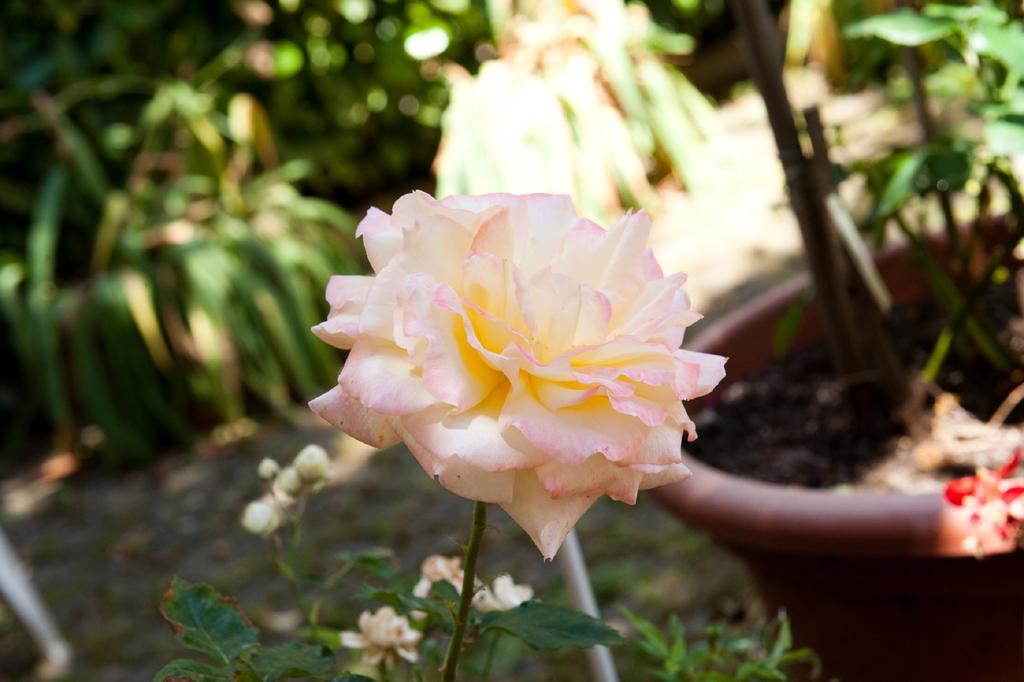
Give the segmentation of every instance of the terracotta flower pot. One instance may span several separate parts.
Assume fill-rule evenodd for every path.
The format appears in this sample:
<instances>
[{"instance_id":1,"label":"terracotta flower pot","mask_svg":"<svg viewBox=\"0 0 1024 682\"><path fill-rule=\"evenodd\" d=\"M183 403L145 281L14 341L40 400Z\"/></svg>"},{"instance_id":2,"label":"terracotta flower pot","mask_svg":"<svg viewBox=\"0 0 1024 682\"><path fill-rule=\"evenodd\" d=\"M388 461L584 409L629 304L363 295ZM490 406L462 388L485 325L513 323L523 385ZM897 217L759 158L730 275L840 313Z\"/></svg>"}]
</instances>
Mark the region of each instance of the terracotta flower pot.
<instances>
[{"instance_id":1,"label":"terracotta flower pot","mask_svg":"<svg viewBox=\"0 0 1024 682\"><path fill-rule=\"evenodd\" d=\"M940 682L944 681L1019 682L1024 679L1024 553L996 537L984 538L985 560L974 559L961 545L968 529L962 515L944 503L939 494L911 495L857 492L837 493L756 482L721 472L689 457L687 463L695 473L690 480L654 491L659 503L690 526L705 531L746 560L769 610L785 608L791 619L796 644L813 648L823 660L823 680L838 677L844 682ZM797 280L769 292L710 326L690 348L729 356L728 376L717 391L772 362L772 335L780 315L807 283ZM880 268L897 300L921 299L928 289L901 250L893 250L879 258ZM820 327L810 307L796 339L794 352L820 337Z\"/></svg>"}]
</instances>

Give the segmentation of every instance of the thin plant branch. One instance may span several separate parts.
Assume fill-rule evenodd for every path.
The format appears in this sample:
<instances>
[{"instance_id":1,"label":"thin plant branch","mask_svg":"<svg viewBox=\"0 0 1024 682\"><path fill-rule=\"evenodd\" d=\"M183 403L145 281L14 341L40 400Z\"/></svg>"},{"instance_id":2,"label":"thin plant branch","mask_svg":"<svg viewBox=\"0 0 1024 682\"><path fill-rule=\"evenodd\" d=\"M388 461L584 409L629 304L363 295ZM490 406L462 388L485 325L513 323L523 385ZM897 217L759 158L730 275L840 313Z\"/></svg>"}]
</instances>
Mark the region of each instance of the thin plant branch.
<instances>
[{"instance_id":1,"label":"thin plant branch","mask_svg":"<svg viewBox=\"0 0 1024 682\"><path fill-rule=\"evenodd\" d=\"M487 508L485 502L475 501L474 506L472 527L469 541L464 554L463 578L459 608L455 618L454 630L449 643L442 669L444 682L452 682L456 681L457 668L462 648L462 644L469 618L475 586L476 565L482 538L486 525Z\"/></svg>"}]
</instances>

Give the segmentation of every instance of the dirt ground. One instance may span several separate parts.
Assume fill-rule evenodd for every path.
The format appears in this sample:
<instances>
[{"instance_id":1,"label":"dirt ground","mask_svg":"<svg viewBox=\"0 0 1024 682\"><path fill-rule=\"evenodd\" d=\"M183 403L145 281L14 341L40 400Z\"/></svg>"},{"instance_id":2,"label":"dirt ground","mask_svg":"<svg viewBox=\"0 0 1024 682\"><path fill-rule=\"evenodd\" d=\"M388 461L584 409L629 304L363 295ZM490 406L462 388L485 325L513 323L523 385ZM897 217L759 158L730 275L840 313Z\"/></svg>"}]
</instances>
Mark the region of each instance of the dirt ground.
<instances>
[{"instance_id":1,"label":"dirt ground","mask_svg":"<svg viewBox=\"0 0 1024 682\"><path fill-rule=\"evenodd\" d=\"M237 524L243 506L260 491L255 466L264 455L287 460L306 442L322 443L333 453L338 476L310 509L310 554L319 556L372 546L390 546L409 575L430 552L456 553L468 522L470 504L445 492L423 474L411 456L398 447L375 455L299 410L293 424L264 425L242 438L210 439L194 452L172 454L146 469L120 474L90 471L66 478L40 476L36 467L0 485L3 524L75 650L77 664L69 680L108 682L147 682L161 665L181 652L157 611L159 597L172 575L208 582L235 596L261 628L272 631L294 620L287 585L276 575L260 540L246 535ZM798 235L785 203L781 175L759 99L747 94L722 108L721 182L700 198L667 191L664 212L656 218L654 245L666 271L682 270L691 274L688 287L697 308L717 315L798 269ZM675 612L693 629L715 618L742 620L758 610L744 568L704 536L686 528L643 497L634 508L602 499L584 518L578 528L605 617L621 623L616 607L622 603L659 623ZM484 575L506 571L535 587L542 598L565 601L557 563L544 563L523 532L496 510L483 559ZM824 117L831 124L849 122L843 141L866 152L884 142L873 131L893 128L906 137L908 128L898 111L884 106L877 92L830 99ZM9 611L0 608L0 680L31 680L34 654L27 636ZM545 655L529 672L506 671L507 679L583 681L587 677L580 653ZM334 604L327 607L333 616L350 624L362 604ZM639 671L624 671L624 679L643 679Z\"/></svg>"}]
</instances>

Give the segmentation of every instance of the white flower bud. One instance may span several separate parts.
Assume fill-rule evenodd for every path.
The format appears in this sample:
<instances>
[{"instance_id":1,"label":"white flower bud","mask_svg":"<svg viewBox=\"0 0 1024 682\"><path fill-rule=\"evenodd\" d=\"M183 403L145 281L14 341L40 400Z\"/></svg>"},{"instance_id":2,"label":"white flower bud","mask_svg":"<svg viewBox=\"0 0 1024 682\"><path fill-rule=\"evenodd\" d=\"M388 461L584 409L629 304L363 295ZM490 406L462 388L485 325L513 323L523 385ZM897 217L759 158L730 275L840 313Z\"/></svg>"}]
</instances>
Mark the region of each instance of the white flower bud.
<instances>
[{"instance_id":1,"label":"white flower bud","mask_svg":"<svg viewBox=\"0 0 1024 682\"><path fill-rule=\"evenodd\" d=\"M302 481L308 483L317 483L328 480L331 475L331 468L329 456L324 448L315 444L311 444L304 447L295 458L293 465Z\"/></svg>"},{"instance_id":2,"label":"white flower bud","mask_svg":"<svg viewBox=\"0 0 1024 682\"><path fill-rule=\"evenodd\" d=\"M277 475L274 482L275 489L284 494L291 497L295 497L300 493L302 486L302 482L296 470L293 466L287 466L280 471Z\"/></svg>"},{"instance_id":3,"label":"white flower bud","mask_svg":"<svg viewBox=\"0 0 1024 682\"><path fill-rule=\"evenodd\" d=\"M280 517L278 511L273 505L261 500L250 502L245 509L241 521L242 526L250 533L266 536L274 532L280 524Z\"/></svg>"},{"instance_id":4,"label":"white flower bud","mask_svg":"<svg viewBox=\"0 0 1024 682\"><path fill-rule=\"evenodd\" d=\"M270 458L263 458L259 464L258 471L260 478L267 480L273 479L280 472L280 466L276 461Z\"/></svg>"},{"instance_id":5,"label":"white flower bud","mask_svg":"<svg viewBox=\"0 0 1024 682\"><path fill-rule=\"evenodd\" d=\"M511 610L533 598L533 589L528 585L515 584L510 575L500 575L492 583L491 587L485 587L477 592L474 596L474 605L481 611L486 612Z\"/></svg>"}]
</instances>

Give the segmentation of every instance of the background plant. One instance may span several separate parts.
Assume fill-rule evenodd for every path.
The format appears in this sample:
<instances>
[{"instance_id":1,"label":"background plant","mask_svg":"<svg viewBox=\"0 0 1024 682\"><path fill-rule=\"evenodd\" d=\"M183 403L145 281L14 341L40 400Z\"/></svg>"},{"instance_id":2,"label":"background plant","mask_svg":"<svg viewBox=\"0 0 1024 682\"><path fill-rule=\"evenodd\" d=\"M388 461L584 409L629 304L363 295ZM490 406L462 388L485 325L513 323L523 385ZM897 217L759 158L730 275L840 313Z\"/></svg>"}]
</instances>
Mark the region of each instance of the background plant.
<instances>
[{"instance_id":1,"label":"background plant","mask_svg":"<svg viewBox=\"0 0 1024 682\"><path fill-rule=\"evenodd\" d=\"M1017 262L1013 251L1024 236L1024 205L1019 167L1013 160L1024 152L1024 93L1020 79L1024 69L1024 30L1019 19L1019 7L1007 11L988 1L964 6L930 2L920 13L907 8L871 17L847 27L847 35L854 38L872 37L907 49L910 84L917 102L923 142L915 148L893 150L882 158L853 165L875 199L865 227L880 244L889 225L895 225L910 242L939 300L945 305L951 320L936 342L923 372L925 379L934 381L951 350L982 356L995 369L1004 373L1020 366L1020 356L999 337L979 305L986 293L1009 276L1009 268ZM939 128L928 105L932 99L948 104L965 103L970 122L950 128ZM925 241L929 227L939 213L950 253L941 263ZM923 45L930 67L926 79L913 66ZM972 228L961 233L965 222Z\"/></svg>"},{"instance_id":2,"label":"background plant","mask_svg":"<svg viewBox=\"0 0 1024 682\"><path fill-rule=\"evenodd\" d=\"M331 375L331 357L313 344L305 331L321 314L317 291L332 272L358 270L357 255L348 238L353 225L347 214L327 202L300 194L293 184L311 171L309 164L295 162L279 165L264 111L252 96L236 95L225 112L215 109L211 98L179 81L160 87L140 117L139 128L152 143L132 161L133 174L124 190L95 186L93 200L101 205L97 227L91 235L81 235L65 216L74 216L82 176L74 166L94 161L85 151L72 152L67 167L58 161L52 165L33 203L24 254L8 253L2 265L2 311L21 375L18 383L30 389L12 405L16 425L26 428L40 403L66 446L80 439L112 461L139 461L164 442L187 438L194 423L214 424L239 419L254 404L279 411ZM87 252L86 262L75 262L78 248ZM54 111L54 125L63 126L61 114Z\"/></svg>"},{"instance_id":3,"label":"background plant","mask_svg":"<svg viewBox=\"0 0 1024 682\"><path fill-rule=\"evenodd\" d=\"M498 58L484 64L475 77L452 68L450 76L454 84L451 104L444 116L442 145L437 161L438 195L538 191L570 193L585 213L603 219L619 214L624 206L654 206L653 183L669 175L693 192L704 186L714 170L711 141L717 131L708 101L666 60L666 56L688 54L694 47L694 39L653 22L644 6L615 0L569 4L541 0L515 4L516 14L494 9L502 3L492 3Z\"/></svg>"},{"instance_id":4,"label":"background plant","mask_svg":"<svg viewBox=\"0 0 1024 682\"><path fill-rule=\"evenodd\" d=\"M434 152L447 89L436 76L437 55L474 64L474 37L485 33L484 16L468 2L378 3L371 0L267 3L255 0L207 5L169 0L164 2L6 3L0 13L0 329L0 357L15 369L0 385L0 412L11 425L3 439L8 452L19 448L24 434L39 425L56 431L59 446L99 451L108 462L140 461L168 442L188 440L195 427L235 421L251 411L280 411L295 399L308 397L329 374L326 352L311 345L305 330L323 316L322 284L331 273L352 272L363 266L348 237L352 224L345 212L314 196L348 199L424 172Z\"/></svg>"},{"instance_id":5,"label":"background plant","mask_svg":"<svg viewBox=\"0 0 1024 682\"><path fill-rule=\"evenodd\" d=\"M639 634L634 646L651 664L647 671L653 678L667 682L738 682L758 680L784 681L789 679L795 668L815 679L819 674L819 661L812 651L805 648L793 649L789 622L784 612L753 635L734 635L721 623L710 624L699 638L688 638L680 621L674 615L669 618L667 635L649 621L621 607L621 610Z\"/></svg>"}]
</instances>

